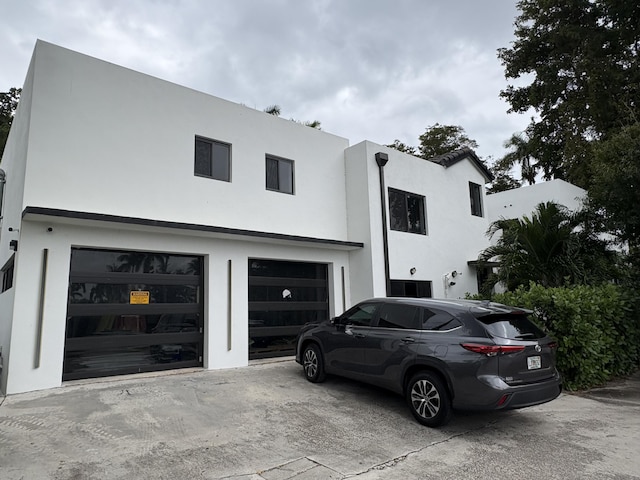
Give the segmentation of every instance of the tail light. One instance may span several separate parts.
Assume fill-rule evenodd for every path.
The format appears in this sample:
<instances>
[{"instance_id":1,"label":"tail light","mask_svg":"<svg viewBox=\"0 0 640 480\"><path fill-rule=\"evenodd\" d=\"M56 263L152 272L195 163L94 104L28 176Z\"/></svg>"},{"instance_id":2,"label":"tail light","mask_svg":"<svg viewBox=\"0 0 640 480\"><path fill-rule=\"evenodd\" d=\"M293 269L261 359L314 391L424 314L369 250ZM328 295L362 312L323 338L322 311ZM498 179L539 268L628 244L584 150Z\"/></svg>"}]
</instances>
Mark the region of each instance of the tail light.
<instances>
[{"instance_id":1,"label":"tail light","mask_svg":"<svg viewBox=\"0 0 640 480\"><path fill-rule=\"evenodd\" d=\"M491 345L471 343L464 343L460 345L466 349L473 352L490 356L495 356L499 354L505 354L523 351L525 348L525 346L511 346Z\"/></svg>"}]
</instances>

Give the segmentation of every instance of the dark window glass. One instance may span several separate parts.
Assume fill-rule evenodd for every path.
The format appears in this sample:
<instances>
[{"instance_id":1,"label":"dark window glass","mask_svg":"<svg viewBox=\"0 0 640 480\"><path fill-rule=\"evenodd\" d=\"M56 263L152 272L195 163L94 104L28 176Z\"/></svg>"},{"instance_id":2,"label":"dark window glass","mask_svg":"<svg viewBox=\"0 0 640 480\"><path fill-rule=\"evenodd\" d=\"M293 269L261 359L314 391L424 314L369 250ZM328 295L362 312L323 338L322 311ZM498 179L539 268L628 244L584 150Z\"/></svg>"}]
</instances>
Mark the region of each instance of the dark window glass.
<instances>
[{"instance_id":1,"label":"dark window glass","mask_svg":"<svg viewBox=\"0 0 640 480\"><path fill-rule=\"evenodd\" d=\"M130 292L135 291L149 291L149 303L198 303L198 285L176 285L120 284L102 283L72 282L70 287L69 300L71 304L92 304L111 303L128 304L130 301Z\"/></svg>"},{"instance_id":2,"label":"dark window glass","mask_svg":"<svg viewBox=\"0 0 640 480\"><path fill-rule=\"evenodd\" d=\"M449 313L443 311L430 309L423 309L423 330L440 331L444 331L453 329L461 325L460 321Z\"/></svg>"},{"instance_id":3,"label":"dark window glass","mask_svg":"<svg viewBox=\"0 0 640 480\"><path fill-rule=\"evenodd\" d=\"M393 230L421 234L426 234L425 206L425 197L389 188L389 197L390 227Z\"/></svg>"},{"instance_id":4,"label":"dark window glass","mask_svg":"<svg viewBox=\"0 0 640 480\"><path fill-rule=\"evenodd\" d=\"M471 211L472 215L481 217L483 216L482 207L482 193L481 186L475 183L469 182L470 200L471 207Z\"/></svg>"},{"instance_id":5,"label":"dark window glass","mask_svg":"<svg viewBox=\"0 0 640 480\"><path fill-rule=\"evenodd\" d=\"M67 321L67 338L73 338L110 335L128 335L135 334L144 335L166 333L191 332L198 332L200 328L199 314L190 314L168 313L170 314L152 315L128 314L82 315L70 316Z\"/></svg>"},{"instance_id":6,"label":"dark window glass","mask_svg":"<svg viewBox=\"0 0 640 480\"><path fill-rule=\"evenodd\" d=\"M13 284L14 268L14 254L12 256L2 269L1 271L2 275L2 292L12 288Z\"/></svg>"},{"instance_id":7,"label":"dark window glass","mask_svg":"<svg viewBox=\"0 0 640 480\"><path fill-rule=\"evenodd\" d=\"M269 190L277 191L290 194L293 194L294 188L294 178L293 161L270 156L266 156L266 188Z\"/></svg>"},{"instance_id":8,"label":"dark window glass","mask_svg":"<svg viewBox=\"0 0 640 480\"><path fill-rule=\"evenodd\" d=\"M187 367L202 366L203 337L201 290L202 292L202 257L161 253L84 249L72 248L71 256L63 380L68 380ZM141 292L148 292L148 295L134 295Z\"/></svg>"},{"instance_id":9,"label":"dark window glass","mask_svg":"<svg viewBox=\"0 0 640 480\"><path fill-rule=\"evenodd\" d=\"M317 322L329 319L328 288L328 268L326 264L256 259L249 259L248 271L249 325L249 358L260 358L295 354L295 340L301 326L308 322Z\"/></svg>"},{"instance_id":10,"label":"dark window glass","mask_svg":"<svg viewBox=\"0 0 640 480\"><path fill-rule=\"evenodd\" d=\"M421 281L399 280L390 280L391 288L390 297L430 298L432 295L431 281Z\"/></svg>"},{"instance_id":11,"label":"dark window glass","mask_svg":"<svg viewBox=\"0 0 640 480\"><path fill-rule=\"evenodd\" d=\"M73 249L71 260L71 272L120 272L154 274L195 275L199 275L201 270L201 257L167 254L163 253L82 249Z\"/></svg>"},{"instance_id":12,"label":"dark window glass","mask_svg":"<svg viewBox=\"0 0 640 480\"><path fill-rule=\"evenodd\" d=\"M231 145L217 141L196 137L195 142L195 175L204 176L224 181L230 181L230 169Z\"/></svg>"},{"instance_id":13,"label":"dark window glass","mask_svg":"<svg viewBox=\"0 0 640 480\"><path fill-rule=\"evenodd\" d=\"M545 334L539 328L524 315L503 315L495 316L491 315L479 317L478 320L485 325L487 330L491 335L502 338L520 340L544 338Z\"/></svg>"},{"instance_id":14,"label":"dark window glass","mask_svg":"<svg viewBox=\"0 0 640 480\"><path fill-rule=\"evenodd\" d=\"M381 307L379 316L378 325L380 327L408 329L419 329L420 327L419 309L415 306L403 305L387 304Z\"/></svg>"},{"instance_id":15,"label":"dark window glass","mask_svg":"<svg viewBox=\"0 0 640 480\"><path fill-rule=\"evenodd\" d=\"M372 322L373 317L378 306L377 304L362 304L354 307L340 317L340 323L361 326L370 326Z\"/></svg>"}]
</instances>

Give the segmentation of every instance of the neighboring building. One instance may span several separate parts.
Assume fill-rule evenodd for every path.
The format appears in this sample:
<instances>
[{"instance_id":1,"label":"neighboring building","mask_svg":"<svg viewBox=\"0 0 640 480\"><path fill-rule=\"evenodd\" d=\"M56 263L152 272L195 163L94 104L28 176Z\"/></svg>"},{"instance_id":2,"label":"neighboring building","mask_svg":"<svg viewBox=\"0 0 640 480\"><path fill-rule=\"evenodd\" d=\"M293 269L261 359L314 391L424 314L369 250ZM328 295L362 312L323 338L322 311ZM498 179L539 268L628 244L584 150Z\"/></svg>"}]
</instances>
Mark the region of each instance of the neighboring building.
<instances>
[{"instance_id":1,"label":"neighboring building","mask_svg":"<svg viewBox=\"0 0 640 480\"><path fill-rule=\"evenodd\" d=\"M493 194L485 196L488 214L488 220L492 222L503 218L507 219L520 218L525 215L530 216L540 202L554 202L572 211L576 211L582 208L587 192L583 189L561 179L555 179L550 181L526 186L519 188Z\"/></svg>"},{"instance_id":2,"label":"neighboring building","mask_svg":"<svg viewBox=\"0 0 640 480\"><path fill-rule=\"evenodd\" d=\"M339 314L362 298L387 295L457 297L478 291L473 261L488 244L485 234L490 218L483 186L491 176L472 151L463 150L427 161L367 141L349 147L349 140L39 41L30 64L19 105L0 166L1 203L0 260L3 281L0 296L0 389L7 394L56 387L66 380L188 367L214 369L247 365L248 359L292 354L294 336L302 323Z\"/></svg>"}]
</instances>

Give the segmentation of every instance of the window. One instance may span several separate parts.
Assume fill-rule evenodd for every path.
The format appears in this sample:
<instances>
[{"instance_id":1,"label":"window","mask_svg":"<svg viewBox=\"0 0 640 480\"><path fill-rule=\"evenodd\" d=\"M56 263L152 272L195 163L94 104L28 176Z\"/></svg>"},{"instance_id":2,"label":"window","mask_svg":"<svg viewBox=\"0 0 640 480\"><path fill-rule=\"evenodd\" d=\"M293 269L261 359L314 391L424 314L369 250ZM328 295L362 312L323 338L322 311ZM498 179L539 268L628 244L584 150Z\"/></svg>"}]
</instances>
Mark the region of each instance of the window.
<instances>
[{"instance_id":1,"label":"window","mask_svg":"<svg viewBox=\"0 0 640 480\"><path fill-rule=\"evenodd\" d=\"M415 281L395 280L391 280L391 289L390 296L395 297L401 297L422 298L431 297L432 295L431 281Z\"/></svg>"},{"instance_id":2,"label":"window","mask_svg":"<svg viewBox=\"0 0 640 480\"><path fill-rule=\"evenodd\" d=\"M378 324L379 327L402 329L412 329L416 330L420 328L420 311L418 307L407 305L386 304L381 309Z\"/></svg>"},{"instance_id":3,"label":"window","mask_svg":"<svg viewBox=\"0 0 640 480\"><path fill-rule=\"evenodd\" d=\"M271 156L266 156L266 189L290 194L294 194L294 176L293 161Z\"/></svg>"},{"instance_id":4,"label":"window","mask_svg":"<svg viewBox=\"0 0 640 480\"><path fill-rule=\"evenodd\" d=\"M393 230L426 235L425 208L425 197L389 188L390 228Z\"/></svg>"},{"instance_id":5,"label":"window","mask_svg":"<svg viewBox=\"0 0 640 480\"><path fill-rule=\"evenodd\" d=\"M377 304L361 304L348 311L340 317L340 324L347 324L359 326L370 326L374 315L377 308Z\"/></svg>"},{"instance_id":6,"label":"window","mask_svg":"<svg viewBox=\"0 0 640 480\"><path fill-rule=\"evenodd\" d=\"M461 322L456 318L447 312L443 311L428 309L424 309L423 314L423 330L440 331L448 331L461 326Z\"/></svg>"},{"instance_id":7,"label":"window","mask_svg":"<svg viewBox=\"0 0 640 480\"><path fill-rule=\"evenodd\" d=\"M470 198L471 210L471 214L479 217L483 217L482 204L482 194L481 185L470 182L469 183Z\"/></svg>"},{"instance_id":8,"label":"window","mask_svg":"<svg viewBox=\"0 0 640 480\"><path fill-rule=\"evenodd\" d=\"M196 136L195 141L195 175L207 177L228 182L230 181L231 161L231 146L232 145Z\"/></svg>"},{"instance_id":9,"label":"window","mask_svg":"<svg viewBox=\"0 0 640 480\"><path fill-rule=\"evenodd\" d=\"M13 286L14 266L14 254L1 269L2 277L2 286L1 293L9 289Z\"/></svg>"}]
</instances>

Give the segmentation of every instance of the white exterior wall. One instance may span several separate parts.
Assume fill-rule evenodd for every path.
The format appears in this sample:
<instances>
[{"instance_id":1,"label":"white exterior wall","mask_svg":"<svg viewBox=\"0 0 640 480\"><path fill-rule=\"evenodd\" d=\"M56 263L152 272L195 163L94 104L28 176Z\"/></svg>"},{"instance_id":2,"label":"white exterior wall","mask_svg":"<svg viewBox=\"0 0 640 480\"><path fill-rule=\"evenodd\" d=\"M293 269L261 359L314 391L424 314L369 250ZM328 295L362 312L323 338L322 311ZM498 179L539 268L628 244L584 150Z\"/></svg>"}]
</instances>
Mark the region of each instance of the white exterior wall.
<instances>
[{"instance_id":1,"label":"white exterior wall","mask_svg":"<svg viewBox=\"0 0 640 480\"><path fill-rule=\"evenodd\" d=\"M2 264L9 258L8 239L19 239L13 287L0 295L0 327L3 367L0 389L8 394L61 386L66 322L71 247L112 248L202 255L205 259L205 323L204 368L222 368L248 364L248 257L324 263L329 265L330 313L335 316L351 303L349 288L342 285L342 271L349 282L348 246L241 236L34 215L20 218L27 206L248 230L343 242L348 240L344 155L348 140L38 41L2 166L8 175L0 257ZM194 176L194 146L196 134L232 144L231 183ZM267 153L294 161L294 195L266 190L265 158ZM39 365L35 366L38 326L38 299L41 285L42 255L45 248L49 251ZM228 276L227 262L232 260L232 347L227 349ZM6 232L9 225L21 231Z\"/></svg>"},{"instance_id":2,"label":"white exterior wall","mask_svg":"<svg viewBox=\"0 0 640 480\"><path fill-rule=\"evenodd\" d=\"M21 220L21 208L24 191L25 179L25 163L28 149L29 131L31 114L33 74L34 64L33 58L29 67L20 101L5 148L0 166L6 173L6 181L0 223L0 267L4 266L14 253L10 248L10 241L16 240L20 246L23 233L20 228ZM0 366L2 367L0 375L0 392L5 391L8 372L8 360L10 353L13 312L15 289L11 288L4 292L0 293ZM17 280L20 259L17 254L14 261L14 285ZM9 228L15 229L9 232Z\"/></svg>"},{"instance_id":3,"label":"white exterior wall","mask_svg":"<svg viewBox=\"0 0 640 480\"><path fill-rule=\"evenodd\" d=\"M472 162L464 160L457 162L449 168L369 142L364 142L348 149L346 154L347 170L347 189L349 197L349 226L354 236L370 234L370 246L366 245L363 251L352 252L352 295L356 301L373 296L385 296L384 262L379 171L375 158L377 152L387 153L389 160L384 170L386 188L385 197L388 204L388 188L394 188L425 197L426 235L395 231L389 228L389 214L387 220L389 251L390 279L397 280L431 281L433 297L461 298L468 292L477 293L476 270L467 265L467 261L476 260L480 251L487 247L489 243L485 235L488 225L486 211L483 218L471 215L469 188L470 181L484 187L486 179ZM367 261L372 265L372 282L360 282L360 270ZM443 275L454 270L463 274L455 279L456 286L445 288ZM369 181L366 189L361 185L365 178ZM410 273L411 267L416 269L415 275Z\"/></svg>"},{"instance_id":4,"label":"white exterior wall","mask_svg":"<svg viewBox=\"0 0 640 480\"><path fill-rule=\"evenodd\" d=\"M326 250L301 246L256 243L249 241L223 239L156 228L141 230L128 228L117 224L103 224L73 220L51 221L44 218L37 218L33 221L23 221L23 241L20 245L20 254L31 261L22 264L19 281L15 285L15 320L11 335L11 343L21 347L12 349L5 366L10 373L4 389L6 394L56 387L61 385L66 322L70 255L72 246L166 252L204 256L204 309L205 338L204 347L204 367L211 369L243 366L248 364L248 288L247 275L249 258L263 258L324 263L329 264L330 312L334 315L342 312L342 267L348 280L349 272L348 251ZM34 367L38 329L38 296L42 266L42 250L49 249L41 348L41 360L39 368ZM232 300L231 349L227 344L229 287ZM231 284L228 275L228 260L232 262Z\"/></svg>"},{"instance_id":5,"label":"white exterior wall","mask_svg":"<svg viewBox=\"0 0 640 480\"><path fill-rule=\"evenodd\" d=\"M586 190L559 179L549 181L493 194L486 196L486 203L490 222L503 218L507 219L520 218L525 215L530 216L538 204L545 202L554 202L564 206L570 210L575 211L582 207L582 203L586 196Z\"/></svg>"},{"instance_id":6,"label":"white exterior wall","mask_svg":"<svg viewBox=\"0 0 640 480\"><path fill-rule=\"evenodd\" d=\"M271 232L285 232L292 235L347 240L346 199L344 184L343 152L348 145L348 140L252 109L39 41L35 51L35 79L26 185L22 207L34 206ZM197 135L232 144L232 164L231 183L194 176L194 142ZM294 161L295 195L265 190L265 153Z\"/></svg>"}]
</instances>

